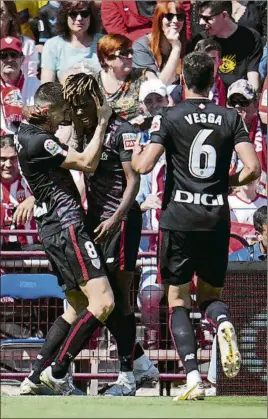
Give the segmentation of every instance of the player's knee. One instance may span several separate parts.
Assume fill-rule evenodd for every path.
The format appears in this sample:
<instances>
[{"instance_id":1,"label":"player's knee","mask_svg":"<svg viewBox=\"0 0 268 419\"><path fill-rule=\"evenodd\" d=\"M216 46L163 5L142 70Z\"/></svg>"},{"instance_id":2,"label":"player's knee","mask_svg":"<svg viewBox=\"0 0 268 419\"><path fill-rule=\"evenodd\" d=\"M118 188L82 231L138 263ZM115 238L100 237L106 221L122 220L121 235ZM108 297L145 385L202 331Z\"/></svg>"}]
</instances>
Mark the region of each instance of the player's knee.
<instances>
[{"instance_id":1,"label":"player's knee","mask_svg":"<svg viewBox=\"0 0 268 419\"><path fill-rule=\"evenodd\" d=\"M92 314L102 322L104 322L109 316L113 310L115 305L113 295L109 295L111 294L109 293L110 294L102 295L102 298L97 302L96 300L92 305L92 303L88 305L88 310L92 312Z\"/></svg>"}]
</instances>

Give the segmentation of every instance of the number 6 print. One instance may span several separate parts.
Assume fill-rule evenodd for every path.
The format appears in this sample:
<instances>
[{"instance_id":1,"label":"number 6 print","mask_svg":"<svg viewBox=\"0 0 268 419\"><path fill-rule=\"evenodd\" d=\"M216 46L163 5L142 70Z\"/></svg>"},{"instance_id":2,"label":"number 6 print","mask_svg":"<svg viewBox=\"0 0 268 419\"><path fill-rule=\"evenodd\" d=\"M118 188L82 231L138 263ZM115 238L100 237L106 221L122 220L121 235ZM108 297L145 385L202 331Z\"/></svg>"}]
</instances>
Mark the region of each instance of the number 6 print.
<instances>
[{"instance_id":1,"label":"number 6 print","mask_svg":"<svg viewBox=\"0 0 268 419\"><path fill-rule=\"evenodd\" d=\"M210 145L204 145L204 143L208 137L213 131L212 129L201 129L198 133L194 139L190 149L189 164L189 170L191 174L195 177L205 179L211 177L215 171L216 165L216 151L214 147ZM201 168L201 155L204 159L204 166L205 167Z\"/></svg>"}]
</instances>

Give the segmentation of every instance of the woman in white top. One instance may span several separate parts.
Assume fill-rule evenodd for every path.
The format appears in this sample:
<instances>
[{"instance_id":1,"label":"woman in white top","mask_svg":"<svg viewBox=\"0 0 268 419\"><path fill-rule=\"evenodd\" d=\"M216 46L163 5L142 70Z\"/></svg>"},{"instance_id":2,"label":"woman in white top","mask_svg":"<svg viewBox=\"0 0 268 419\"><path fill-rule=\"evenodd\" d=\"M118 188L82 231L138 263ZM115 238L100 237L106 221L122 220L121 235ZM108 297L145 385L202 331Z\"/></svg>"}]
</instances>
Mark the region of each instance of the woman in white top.
<instances>
[{"instance_id":1,"label":"woman in white top","mask_svg":"<svg viewBox=\"0 0 268 419\"><path fill-rule=\"evenodd\" d=\"M38 64L38 52L37 52L34 40L27 37L21 35L20 25L19 21L15 2L10 0L6 1L1 0L0 5L0 15L1 35L1 39L9 36L12 37L19 38L22 43L23 54L24 56L24 61L22 67L23 74L28 77L37 76Z\"/></svg>"},{"instance_id":2,"label":"woman in white top","mask_svg":"<svg viewBox=\"0 0 268 419\"><path fill-rule=\"evenodd\" d=\"M42 55L41 72L41 83L49 82L57 80L62 81L66 72L77 63L84 60L88 60L92 68L98 71L100 67L97 55L97 43L102 35L96 33L96 11L94 6L94 2L82 1L65 1L61 2L58 14L56 30L59 35L48 40L45 44Z\"/></svg>"}]
</instances>

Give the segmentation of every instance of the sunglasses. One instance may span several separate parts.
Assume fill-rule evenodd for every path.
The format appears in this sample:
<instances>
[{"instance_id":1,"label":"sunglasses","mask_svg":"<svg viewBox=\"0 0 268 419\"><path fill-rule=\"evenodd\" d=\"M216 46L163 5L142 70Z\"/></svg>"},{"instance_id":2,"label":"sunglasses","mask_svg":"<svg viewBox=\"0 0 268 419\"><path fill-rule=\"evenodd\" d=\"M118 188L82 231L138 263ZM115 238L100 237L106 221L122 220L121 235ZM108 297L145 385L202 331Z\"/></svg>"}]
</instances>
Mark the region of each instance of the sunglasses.
<instances>
[{"instance_id":1,"label":"sunglasses","mask_svg":"<svg viewBox=\"0 0 268 419\"><path fill-rule=\"evenodd\" d=\"M22 54L16 51L0 51L0 60L4 60L8 58L9 56L12 59L16 59L22 57Z\"/></svg>"},{"instance_id":2,"label":"sunglasses","mask_svg":"<svg viewBox=\"0 0 268 419\"><path fill-rule=\"evenodd\" d=\"M89 17L90 15L90 11L88 10L83 10L79 11L72 11L67 14L71 17L71 19L75 20L79 15L84 19Z\"/></svg>"},{"instance_id":3,"label":"sunglasses","mask_svg":"<svg viewBox=\"0 0 268 419\"><path fill-rule=\"evenodd\" d=\"M234 99L230 98L227 102L230 107L234 107L238 106L243 108L247 108L251 103L252 101L245 98L238 99Z\"/></svg>"},{"instance_id":4,"label":"sunglasses","mask_svg":"<svg viewBox=\"0 0 268 419\"><path fill-rule=\"evenodd\" d=\"M213 18L221 14L223 12L218 13L213 15L207 16L200 14L199 17L199 21L201 18L204 22L205 20L205 23L210 23Z\"/></svg>"},{"instance_id":5,"label":"sunglasses","mask_svg":"<svg viewBox=\"0 0 268 419\"><path fill-rule=\"evenodd\" d=\"M132 58L133 54L133 50L131 47L130 49L124 50L119 50L115 51L115 53L108 57L111 59L113 59L119 57L128 58Z\"/></svg>"},{"instance_id":6,"label":"sunglasses","mask_svg":"<svg viewBox=\"0 0 268 419\"><path fill-rule=\"evenodd\" d=\"M174 18L175 17L176 17L178 21L184 21L185 19L185 15L182 13L166 13L165 15L164 13L164 18L166 18L170 23Z\"/></svg>"}]
</instances>

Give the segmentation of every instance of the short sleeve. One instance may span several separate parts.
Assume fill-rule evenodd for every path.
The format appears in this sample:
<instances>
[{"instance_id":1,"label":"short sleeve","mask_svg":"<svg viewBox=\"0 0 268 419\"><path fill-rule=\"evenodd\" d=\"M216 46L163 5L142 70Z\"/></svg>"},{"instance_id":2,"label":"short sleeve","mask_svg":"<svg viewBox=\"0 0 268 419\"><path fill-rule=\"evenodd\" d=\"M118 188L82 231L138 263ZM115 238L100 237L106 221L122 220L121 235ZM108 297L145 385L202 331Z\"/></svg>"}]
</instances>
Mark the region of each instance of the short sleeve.
<instances>
[{"instance_id":1,"label":"short sleeve","mask_svg":"<svg viewBox=\"0 0 268 419\"><path fill-rule=\"evenodd\" d=\"M115 138L120 158L120 161L123 162L131 161L132 157L132 151L134 147L136 139L137 139L137 133L136 133L134 128L130 124L126 122L121 125L117 130L115 134Z\"/></svg>"},{"instance_id":2,"label":"short sleeve","mask_svg":"<svg viewBox=\"0 0 268 419\"><path fill-rule=\"evenodd\" d=\"M49 39L44 45L43 51L42 54L41 68L42 68L56 72L57 70L57 58L58 60L57 53L58 51L56 39L57 38L59 43L60 41L60 37L52 37L54 38Z\"/></svg>"},{"instance_id":3,"label":"short sleeve","mask_svg":"<svg viewBox=\"0 0 268 419\"><path fill-rule=\"evenodd\" d=\"M36 134L34 141L30 142L28 146L28 151L29 163L38 165L37 167L43 170L48 170L54 168L60 167L65 160L67 156L69 147L65 144L60 143L58 139L55 136L44 133L40 132L42 133Z\"/></svg>"},{"instance_id":4,"label":"short sleeve","mask_svg":"<svg viewBox=\"0 0 268 419\"><path fill-rule=\"evenodd\" d=\"M149 49L146 36L134 42L133 47L133 67L138 68L144 68L151 69L157 72L158 70L153 57Z\"/></svg>"},{"instance_id":5,"label":"short sleeve","mask_svg":"<svg viewBox=\"0 0 268 419\"><path fill-rule=\"evenodd\" d=\"M149 131L150 139L150 143L153 143L160 144L164 147L165 147L168 136L168 125L167 120L163 114L164 113L160 113L153 118L150 130Z\"/></svg>"},{"instance_id":6,"label":"short sleeve","mask_svg":"<svg viewBox=\"0 0 268 419\"><path fill-rule=\"evenodd\" d=\"M247 72L258 72L259 68L259 64L261 60L263 53L263 49L262 44L261 37L258 32L254 31L256 30L251 29L252 35L254 38L254 47L250 56L249 55Z\"/></svg>"},{"instance_id":7,"label":"short sleeve","mask_svg":"<svg viewBox=\"0 0 268 419\"><path fill-rule=\"evenodd\" d=\"M234 130L234 146L242 142L252 143L251 142L251 140L249 138L248 132L247 132L243 121L241 117L237 112L236 110L232 110L237 114L234 116L235 122L234 120L235 125Z\"/></svg>"}]
</instances>

